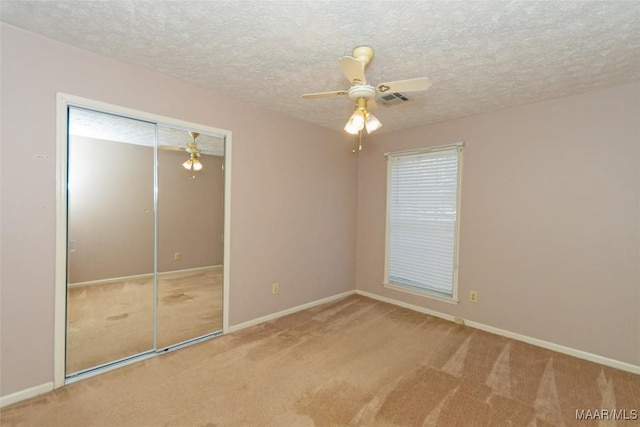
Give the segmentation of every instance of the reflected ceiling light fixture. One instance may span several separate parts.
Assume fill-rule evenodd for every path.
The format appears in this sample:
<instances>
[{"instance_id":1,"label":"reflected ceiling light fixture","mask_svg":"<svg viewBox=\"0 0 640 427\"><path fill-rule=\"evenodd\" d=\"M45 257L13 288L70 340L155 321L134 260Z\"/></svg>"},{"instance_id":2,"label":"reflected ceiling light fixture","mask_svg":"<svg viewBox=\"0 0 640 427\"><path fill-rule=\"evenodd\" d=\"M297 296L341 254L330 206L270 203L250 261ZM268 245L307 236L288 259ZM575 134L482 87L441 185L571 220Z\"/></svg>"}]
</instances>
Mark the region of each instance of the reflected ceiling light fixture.
<instances>
[{"instance_id":1,"label":"reflected ceiling light fixture","mask_svg":"<svg viewBox=\"0 0 640 427\"><path fill-rule=\"evenodd\" d=\"M199 161L200 155L200 151L197 146L196 139L200 134L196 132L189 132L189 134L192 138L192 142L188 142L186 151L190 154L190 158L181 165L187 170L200 171L203 167L202 163Z\"/></svg>"},{"instance_id":2,"label":"reflected ceiling light fixture","mask_svg":"<svg viewBox=\"0 0 640 427\"><path fill-rule=\"evenodd\" d=\"M203 167L201 163L198 159L195 154L191 154L189 159L182 164L182 165L185 169L190 170L198 171L202 169Z\"/></svg>"}]
</instances>

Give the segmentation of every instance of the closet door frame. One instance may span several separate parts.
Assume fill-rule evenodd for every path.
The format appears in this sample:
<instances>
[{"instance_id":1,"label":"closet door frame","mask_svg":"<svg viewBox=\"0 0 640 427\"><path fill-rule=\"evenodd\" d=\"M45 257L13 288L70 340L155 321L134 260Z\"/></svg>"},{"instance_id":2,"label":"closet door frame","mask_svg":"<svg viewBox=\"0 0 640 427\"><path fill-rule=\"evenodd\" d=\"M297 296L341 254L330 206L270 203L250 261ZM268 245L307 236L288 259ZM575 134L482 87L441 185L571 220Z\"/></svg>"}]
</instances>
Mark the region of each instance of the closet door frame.
<instances>
[{"instance_id":1,"label":"closet door frame","mask_svg":"<svg viewBox=\"0 0 640 427\"><path fill-rule=\"evenodd\" d=\"M167 117L63 93L57 93L56 178L56 244L55 293L54 344L54 388L59 388L70 382L65 373L66 343L67 280L67 213L68 135L68 107L79 107L169 126L190 129L198 129L223 136L225 141L224 176L224 218L223 267L224 271L223 282L223 334L228 333L229 327L230 240L232 137L231 131ZM158 355L165 351L152 353L97 370L93 375ZM93 374L82 375L83 379Z\"/></svg>"}]
</instances>

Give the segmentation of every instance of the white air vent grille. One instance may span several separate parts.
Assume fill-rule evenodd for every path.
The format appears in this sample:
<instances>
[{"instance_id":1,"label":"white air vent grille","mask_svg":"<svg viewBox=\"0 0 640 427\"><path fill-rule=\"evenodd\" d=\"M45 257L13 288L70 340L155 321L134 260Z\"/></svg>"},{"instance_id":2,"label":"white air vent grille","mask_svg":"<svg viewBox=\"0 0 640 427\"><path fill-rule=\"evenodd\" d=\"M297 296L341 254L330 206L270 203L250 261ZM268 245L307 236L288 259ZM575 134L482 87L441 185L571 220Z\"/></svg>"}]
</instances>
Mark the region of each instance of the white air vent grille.
<instances>
[{"instance_id":1,"label":"white air vent grille","mask_svg":"<svg viewBox=\"0 0 640 427\"><path fill-rule=\"evenodd\" d=\"M382 103L384 105L389 106L398 104L410 101L410 99L405 95L401 93L395 92L397 93L381 94L376 98L376 102Z\"/></svg>"}]
</instances>

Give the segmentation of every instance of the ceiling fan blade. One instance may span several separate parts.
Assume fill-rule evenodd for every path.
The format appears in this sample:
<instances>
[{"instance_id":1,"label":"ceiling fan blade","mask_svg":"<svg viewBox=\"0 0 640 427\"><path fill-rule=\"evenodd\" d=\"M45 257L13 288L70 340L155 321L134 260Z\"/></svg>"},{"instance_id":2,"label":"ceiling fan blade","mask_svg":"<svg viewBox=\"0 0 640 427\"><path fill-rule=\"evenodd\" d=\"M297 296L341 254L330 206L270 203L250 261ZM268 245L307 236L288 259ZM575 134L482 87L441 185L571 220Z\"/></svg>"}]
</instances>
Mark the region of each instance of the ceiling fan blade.
<instances>
[{"instance_id":1,"label":"ceiling fan blade","mask_svg":"<svg viewBox=\"0 0 640 427\"><path fill-rule=\"evenodd\" d=\"M352 85L355 84L366 84L366 80L364 72L364 65L358 60L350 56L346 56L339 59L340 66Z\"/></svg>"},{"instance_id":2,"label":"ceiling fan blade","mask_svg":"<svg viewBox=\"0 0 640 427\"><path fill-rule=\"evenodd\" d=\"M167 145L161 145L157 148L167 150L182 151L186 151L186 149L182 147L173 146Z\"/></svg>"},{"instance_id":3,"label":"ceiling fan blade","mask_svg":"<svg viewBox=\"0 0 640 427\"><path fill-rule=\"evenodd\" d=\"M346 95L348 91L333 91L331 92L312 93L310 94L303 94L302 97L306 99L326 98L331 97L342 95Z\"/></svg>"},{"instance_id":4,"label":"ceiling fan blade","mask_svg":"<svg viewBox=\"0 0 640 427\"><path fill-rule=\"evenodd\" d=\"M396 81L390 82L382 83L376 86L377 90L382 93L389 92L402 92L423 91L427 90L431 86L431 82L428 78L424 77L425 78L419 78Z\"/></svg>"}]
</instances>

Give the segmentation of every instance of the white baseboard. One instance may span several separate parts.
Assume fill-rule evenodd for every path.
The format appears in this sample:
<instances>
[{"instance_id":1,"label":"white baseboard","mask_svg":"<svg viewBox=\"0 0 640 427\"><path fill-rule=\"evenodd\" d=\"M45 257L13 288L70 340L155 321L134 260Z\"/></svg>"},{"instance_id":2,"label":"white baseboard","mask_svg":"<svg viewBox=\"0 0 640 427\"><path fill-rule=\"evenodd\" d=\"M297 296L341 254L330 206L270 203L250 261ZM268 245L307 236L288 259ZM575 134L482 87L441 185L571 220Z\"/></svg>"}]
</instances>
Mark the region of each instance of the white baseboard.
<instances>
[{"instance_id":1,"label":"white baseboard","mask_svg":"<svg viewBox=\"0 0 640 427\"><path fill-rule=\"evenodd\" d=\"M51 391L54 389L54 382L49 382L44 384L23 390L4 396L0 396L0 407L4 407L24 400L32 398Z\"/></svg>"},{"instance_id":2,"label":"white baseboard","mask_svg":"<svg viewBox=\"0 0 640 427\"><path fill-rule=\"evenodd\" d=\"M272 320L291 314L316 306L330 302L347 297L356 293L357 291L353 290L318 300L314 301L271 314L245 322L235 325L229 327L229 333L238 331L242 329L260 324Z\"/></svg>"},{"instance_id":3,"label":"white baseboard","mask_svg":"<svg viewBox=\"0 0 640 427\"><path fill-rule=\"evenodd\" d=\"M476 322L458 318L454 316L400 301L390 298L384 297L371 293L365 291L357 290L356 294L392 304L436 317L446 320L458 323L463 320L464 325L487 332L505 337L571 356L603 365L640 375L640 366L631 364L569 347L524 335Z\"/></svg>"}]
</instances>

